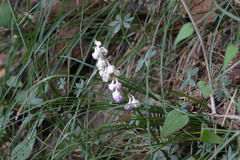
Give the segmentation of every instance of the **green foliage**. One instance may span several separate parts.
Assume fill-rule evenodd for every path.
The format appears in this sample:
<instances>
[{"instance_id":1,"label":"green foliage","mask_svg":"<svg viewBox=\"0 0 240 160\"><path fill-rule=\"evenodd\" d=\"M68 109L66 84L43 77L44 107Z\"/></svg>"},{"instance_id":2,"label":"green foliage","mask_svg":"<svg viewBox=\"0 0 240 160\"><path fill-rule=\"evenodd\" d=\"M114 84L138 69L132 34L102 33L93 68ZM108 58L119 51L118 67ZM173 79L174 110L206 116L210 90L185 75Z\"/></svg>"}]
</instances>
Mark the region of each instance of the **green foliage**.
<instances>
[{"instance_id":1,"label":"green foliage","mask_svg":"<svg viewBox=\"0 0 240 160\"><path fill-rule=\"evenodd\" d=\"M174 48L176 48L177 44L184 39L187 38L193 34L194 30L194 29L191 23L186 23L186 25L185 23L179 32L175 40L174 44Z\"/></svg>"},{"instance_id":2,"label":"green foliage","mask_svg":"<svg viewBox=\"0 0 240 160\"><path fill-rule=\"evenodd\" d=\"M115 20L110 23L109 22L109 26L114 27L114 33L120 32L119 31L121 27L122 24L125 28L129 28L131 27L131 23L130 25L131 21L135 18L134 17L130 17L130 13L126 14L128 15L125 15L123 19L122 19L120 14L119 13L116 17L116 20Z\"/></svg>"},{"instance_id":3,"label":"green foliage","mask_svg":"<svg viewBox=\"0 0 240 160\"><path fill-rule=\"evenodd\" d=\"M208 143L221 144L225 142L221 137L217 135L212 131L207 128L206 124L203 123L202 126L201 134L200 139L201 143L202 142Z\"/></svg>"},{"instance_id":4,"label":"green foliage","mask_svg":"<svg viewBox=\"0 0 240 160\"><path fill-rule=\"evenodd\" d=\"M234 45L229 45L226 50L226 52L224 61L223 68L226 68L227 66L236 55L238 52L238 47Z\"/></svg>"},{"instance_id":5,"label":"green foliage","mask_svg":"<svg viewBox=\"0 0 240 160\"><path fill-rule=\"evenodd\" d=\"M191 86L195 86L197 84L195 82L192 78L192 76L195 76L199 70L198 66L197 68L193 69L193 71L190 67L187 73L187 77L182 84L180 88L181 89L183 89L187 86L188 82Z\"/></svg>"},{"instance_id":6,"label":"green foliage","mask_svg":"<svg viewBox=\"0 0 240 160\"><path fill-rule=\"evenodd\" d=\"M6 82L6 84L10 87L17 87L15 88L19 87L22 87L23 85L23 83L21 81L20 82L16 76L11 76Z\"/></svg>"},{"instance_id":7,"label":"green foliage","mask_svg":"<svg viewBox=\"0 0 240 160\"><path fill-rule=\"evenodd\" d=\"M187 125L189 121L189 117L186 115L184 115L180 112L176 110L174 110L170 112L167 117L164 123L161 133L161 137L164 138L172 134L172 133L181 129Z\"/></svg>"},{"instance_id":8,"label":"green foliage","mask_svg":"<svg viewBox=\"0 0 240 160\"><path fill-rule=\"evenodd\" d=\"M209 94L213 93L212 92L208 87L204 81L199 81L197 84L202 93L205 98L206 98L210 95Z\"/></svg>"},{"instance_id":9,"label":"green foliage","mask_svg":"<svg viewBox=\"0 0 240 160\"><path fill-rule=\"evenodd\" d=\"M166 1L143 1L139 3L135 1L80 1L38 1L34 4L29 0L19 0L13 1L7 0L8 4L1 3L0 12L0 58L0 88L1 102L0 109L0 159L167 159L235 159L239 159L238 129L228 126L219 128L218 117L209 114L208 106L210 102L207 95L212 94L216 103L217 114L221 114L222 109L233 96L231 92L237 89L234 85L235 81L228 75L239 62L227 67L238 53L239 33L239 26L226 23L233 20L220 11L214 21L202 28L200 19L197 24L204 42L210 48L208 58L211 74L212 90L208 89L210 82L206 81L206 73L204 60L197 52L199 48L195 44L199 42L192 25L188 19L184 18L181 1L172 0ZM103 83L96 66L96 61L92 57L95 38L102 42L102 46L107 48L109 52L106 56L108 61L121 71L118 79L125 89L121 91L124 96L123 102L115 103L112 99L112 94L108 87L109 83ZM129 111L123 110L128 101L127 94L133 95L141 102L141 107ZM227 49L222 71L219 65L222 61L216 52ZM239 93L237 90L232 104L237 105L240 114L240 104ZM178 77L180 73L187 73L180 86ZM227 11L233 15L237 13L234 5ZM195 68L187 68L185 72L183 66L200 66ZM206 99L202 100L198 86ZM179 32L179 24L185 24ZM226 122L231 122L231 118L227 117ZM187 61L191 49L191 58ZM226 28L226 24L232 25Z\"/></svg>"},{"instance_id":10,"label":"green foliage","mask_svg":"<svg viewBox=\"0 0 240 160\"><path fill-rule=\"evenodd\" d=\"M12 16L10 8L8 4L2 3L0 6L0 26L2 26L6 28L10 28L11 26L11 22Z\"/></svg>"},{"instance_id":11,"label":"green foliage","mask_svg":"<svg viewBox=\"0 0 240 160\"><path fill-rule=\"evenodd\" d=\"M145 66L149 66L150 60L152 57L156 55L156 51L154 50L151 49L153 48L149 48L146 53L145 56L145 58L144 59L140 58L138 61L137 68L136 66L135 72L139 72L142 68L144 63L145 63Z\"/></svg>"}]
</instances>

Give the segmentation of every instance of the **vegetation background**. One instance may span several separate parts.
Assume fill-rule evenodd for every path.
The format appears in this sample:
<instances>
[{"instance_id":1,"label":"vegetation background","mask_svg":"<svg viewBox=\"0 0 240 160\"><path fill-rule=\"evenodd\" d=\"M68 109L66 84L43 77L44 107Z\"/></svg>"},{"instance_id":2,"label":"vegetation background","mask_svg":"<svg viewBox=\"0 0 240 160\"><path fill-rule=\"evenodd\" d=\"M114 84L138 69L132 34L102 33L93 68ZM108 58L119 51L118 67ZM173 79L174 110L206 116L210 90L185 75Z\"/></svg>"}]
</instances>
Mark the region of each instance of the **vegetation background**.
<instances>
[{"instance_id":1,"label":"vegetation background","mask_svg":"<svg viewBox=\"0 0 240 160\"><path fill-rule=\"evenodd\" d=\"M226 159L240 159L240 134L239 130L240 112L239 88L240 84L240 56L239 52L240 42L240 2L236 0L102 0L95 1L90 0L1 0L0 5L0 137L0 159L159 159ZM122 103L115 103L107 84L103 83L97 72L96 63L92 56L95 39L99 40L108 50L109 61L122 72L119 78L126 92L135 96L141 103L141 107L127 112L124 108L128 101L126 97Z\"/></svg>"}]
</instances>

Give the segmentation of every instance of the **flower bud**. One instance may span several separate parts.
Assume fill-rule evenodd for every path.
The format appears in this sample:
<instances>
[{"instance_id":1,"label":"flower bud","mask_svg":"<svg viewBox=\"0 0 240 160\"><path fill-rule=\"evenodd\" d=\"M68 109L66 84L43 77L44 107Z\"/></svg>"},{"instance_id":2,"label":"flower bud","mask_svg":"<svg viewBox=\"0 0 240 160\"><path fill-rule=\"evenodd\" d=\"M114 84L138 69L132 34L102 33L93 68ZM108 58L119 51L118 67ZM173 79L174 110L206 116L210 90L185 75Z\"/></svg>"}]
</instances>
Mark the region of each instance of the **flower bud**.
<instances>
[{"instance_id":1,"label":"flower bud","mask_svg":"<svg viewBox=\"0 0 240 160\"><path fill-rule=\"evenodd\" d=\"M113 91L115 87L114 82L114 80L112 80L112 81L108 86L111 91Z\"/></svg>"},{"instance_id":2,"label":"flower bud","mask_svg":"<svg viewBox=\"0 0 240 160\"><path fill-rule=\"evenodd\" d=\"M118 91L119 90L122 88L122 84L119 82L118 81L116 77L116 80L115 87Z\"/></svg>"},{"instance_id":3,"label":"flower bud","mask_svg":"<svg viewBox=\"0 0 240 160\"><path fill-rule=\"evenodd\" d=\"M102 45L100 41L94 40L95 45L99 47Z\"/></svg>"},{"instance_id":4,"label":"flower bud","mask_svg":"<svg viewBox=\"0 0 240 160\"><path fill-rule=\"evenodd\" d=\"M108 50L104 47L101 47L100 49L102 54L107 55L108 54Z\"/></svg>"},{"instance_id":5,"label":"flower bud","mask_svg":"<svg viewBox=\"0 0 240 160\"><path fill-rule=\"evenodd\" d=\"M120 71L119 70L115 70L114 73L115 76L120 76Z\"/></svg>"},{"instance_id":6,"label":"flower bud","mask_svg":"<svg viewBox=\"0 0 240 160\"><path fill-rule=\"evenodd\" d=\"M118 102L116 103L122 102L123 98L122 96L118 90L115 90L113 93L113 99L116 101L114 102Z\"/></svg>"}]
</instances>

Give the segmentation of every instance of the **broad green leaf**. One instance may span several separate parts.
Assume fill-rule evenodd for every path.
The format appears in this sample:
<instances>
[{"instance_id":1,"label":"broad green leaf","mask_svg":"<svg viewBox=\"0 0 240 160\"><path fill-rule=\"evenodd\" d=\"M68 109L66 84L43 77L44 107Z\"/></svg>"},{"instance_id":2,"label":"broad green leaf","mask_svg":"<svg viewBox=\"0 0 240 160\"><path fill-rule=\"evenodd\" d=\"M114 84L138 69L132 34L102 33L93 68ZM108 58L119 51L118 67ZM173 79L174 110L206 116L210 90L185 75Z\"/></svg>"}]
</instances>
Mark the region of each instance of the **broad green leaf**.
<instances>
[{"instance_id":1,"label":"broad green leaf","mask_svg":"<svg viewBox=\"0 0 240 160\"><path fill-rule=\"evenodd\" d=\"M189 121L189 117L176 110L174 110L170 112L167 117L164 123L161 133L161 137L164 138L176 131L180 130L181 129L187 125Z\"/></svg>"},{"instance_id":2,"label":"broad green leaf","mask_svg":"<svg viewBox=\"0 0 240 160\"><path fill-rule=\"evenodd\" d=\"M176 45L182 40L192 35L194 31L194 29L191 23L190 22L185 24L184 24L180 31L179 32L175 40L174 44L174 48L176 48Z\"/></svg>"},{"instance_id":3,"label":"broad green leaf","mask_svg":"<svg viewBox=\"0 0 240 160\"><path fill-rule=\"evenodd\" d=\"M125 21L130 17L130 13L129 13L124 17L124 21Z\"/></svg>"},{"instance_id":4,"label":"broad green leaf","mask_svg":"<svg viewBox=\"0 0 240 160\"><path fill-rule=\"evenodd\" d=\"M188 82L186 79L181 85L180 89L183 89L187 86Z\"/></svg>"},{"instance_id":5,"label":"broad green leaf","mask_svg":"<svg viewBox=\"0 0 240 160\"><path fill-rule=\"evenodd\" d=\"M8 5L9 4L4 4L0 5L0 26L2 26L6 28L10 28L11 26L11 20L12 16L11 11Z\"/></svg>"},{"instance_id":6,"label":"broad green leaf","mask_svg":"<svg viewBox=\"0 0 240 160\"><path fill-rule=\"evenodd\" d=\"M140 71L143 65L144 61L143 59L139 59L138 62L138 64L135 70L135 72L136 72Z\"/></svg>"},{"instance_id":7,"label":"broad green leaf","mask_svg":"<svg viewBox=\"0 0 240 160\"><path fill-rule=\"evenodd\" d=\"M121 21L121 16L118 14L116 17L117 20Z\"/></svg>"},{"instance_id":8,"label":"broad green leaf","mask_svg":"<svg viewBox=\"0 0 240 160\"><path fill-rule=\"evenodd\" d=\"M123 22L124 27L126 28L130 28L131 26L129 23Z\"/></svg>"},{"instance_id":9,"label":"broad green leaf","mask_svg":"<svg viewBox=\"0 0 240 160\"><path fill-rule=\"evenodd\" d=\"M189 79L189 83L191 86L195 86L196 84L194 80L193 79Z\"/></svg>"},{"instance_id":10,"label":"broad green leaf","mask_svg":"<svg viewBox=\"0 0 240 160\"><path fill-rule=\"evenodd\" d=\"M115 26L114 31L114 33L116 33L120 30L121 26L121 23L119 23Z\"/></svg>"},{"instance_id":11,"label":"broad green leaf","mask_svg":"<svg viewBox=\"0 0 240 160\"><path fill-rule=\"evenodd\" d=\"M237 106L238 112L240 116L240 98L239 98Z\"/></svg>"},{"instance_id":12,"label":"broad green leaf","mask_svg":"<svg viewBox=\"0 0 240 160\"><path fill-rule=\"evenodd\" d=\"M197 68L196 68L192 70L191 71L190 75L192 76L196 75L199 70L198 66Z\"/></svg>"},{"instance_id":13,"label":"broad green leaf","mask_svg":"<svg viewBox=\"0 0 240 160\"><path fill-rule=\"evenodd\" d=\"M207 143L221 144L225 142L220 136L216 135L213 131L209 130L205 124L203 122L202 127L200 139L200 141Z\"/></svg>"},{"instance_id":14,"label":"broad green leaf","mask_svg":"<svg viewBox=\"0 0 240 160\"><path fill-rule=\"evenodd\" d=\"M35 130L33 131L31 132L33 133L29 133L26 138L13 149L11 154L14 160L15 159L19 159L23 160L27 159L30 155L32 151L35 141L36 137L36 130Z\"/></svg>"},{"instance_id":15,"label":"broad green leaf","mask_svg":"<svg viewBox=\"0 0 240 160\"><path fill-rule=\"evenodd\" d=\"M127 22L131 22L134 18L135 17L131 17L125 20Z\"/></svg>"},{"instance_id":16,"label":"broad green leaf","mask_svg":"<svg viewBox=\"0 0 240 160\"><path fill-rule=\"evenodd\" d=\"M234 45L229 45L226 50L225 58L224 61L223 68L226 68L227 66L230 62L236 55L238 52L238 47Z\"/></svg>"},{"instance_id":17,"label":"broad green leaf","mask_svg":"<svg viewBox=\"0 0 240 160\"><path fill-rule=\"evenodd\" d=\"M6 84L10 87L22 87L23 85L24 84L20 81L18 81L16 76L11 76L6 82Z\"/></svg>"},{"instance_id":18,"label":"broad green leaf","mask_svg":"<svg viewBox=\"0 0 240 160\"><path fill-rule=\"evenodd\" d=\"M156 54L156 51L154 50L151 49L153 48L149 48L146 53L145 56L146 59L148 59L152 57Z\"/></svg>"},{"instance_id":19,"label":"broad green leaf","mask_svg":"<svg viewBox=\"0 0 240 160\"><path fill-rule=\"evenodd\" d=\"M110 23L109 22L109 26L114 26L118 24L119 23L121 22L119 21L115 21L117 20L113 21Z\"/></svg>"},{"instance_id":20,"label":"broad green leaf","mask_svg":"<svg viewBox=\"0 0 240 160\"><path fill-rule=\"evenodd\" d=\"M202 93L205 98L206 98L210 95L209 94L213 93L211 91L207 86L204 81L199 81L197 84Z\"/></svg>"}]
</instances>

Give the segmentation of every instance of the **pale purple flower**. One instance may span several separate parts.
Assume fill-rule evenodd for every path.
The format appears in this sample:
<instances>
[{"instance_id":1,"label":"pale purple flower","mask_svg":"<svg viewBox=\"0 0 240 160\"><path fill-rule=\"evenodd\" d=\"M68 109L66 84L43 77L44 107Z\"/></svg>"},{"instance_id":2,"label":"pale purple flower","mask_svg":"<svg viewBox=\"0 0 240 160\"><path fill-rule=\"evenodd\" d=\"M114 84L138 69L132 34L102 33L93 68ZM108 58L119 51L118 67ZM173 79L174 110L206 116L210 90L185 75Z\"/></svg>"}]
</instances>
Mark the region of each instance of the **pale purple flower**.
<instances>
[{"instance_id":1,"label":"pale purple flower","mask_svg":"<svg viewBox=\"0 0 240 160\"><path fill-rule=\"evenodd\" d=\"M135 96L130 95L129 97L129 101L124 107L124 109L131 111L133 108L137 108L140 107L140 102L133 97Z\"/></svg>"},{"instance_id":2,"label":"pale purple flower","mask_svg":"<svg viewBox=\"0 0 240 160\"><path fill-rule=\"evenodd\" d=\"M122 84L119 82L118 81L116 77L115 81L116 80L115 87L118 91L119 90L122 88Z\"/></svg>"},{"instance_id":3,"label":"pale purple flower","mask_svg":"<svg viewBox=\"0 0 240 160\"><path fill-rule=\"evenodd\" d=\"M115 70L114 73L115 76L120 76L120 71L119 70Z\"/></svg>"},{"instance_id":4,"label":"pale purple flower","mask_svg":"<svg viewBox=\"0 0 240 160\"><path fill-rule=\"evenodd\" d=\"M121 94L118 90L115 90L113 93L113 99L116 100L114 101L118 103L122 102L123 98Z\"/></svg>"},{"instance_id":5,"label":"pale purple flower","mask_svg":"<svg viewBox=\"0 0 240 160\"><path fill-rule=\"evenodd\" d=\"M126 104L124 107L124 109L129 110L127 111L132 111L133 107L134 106L130 104Z\"/></svg>"}]
</instances>

